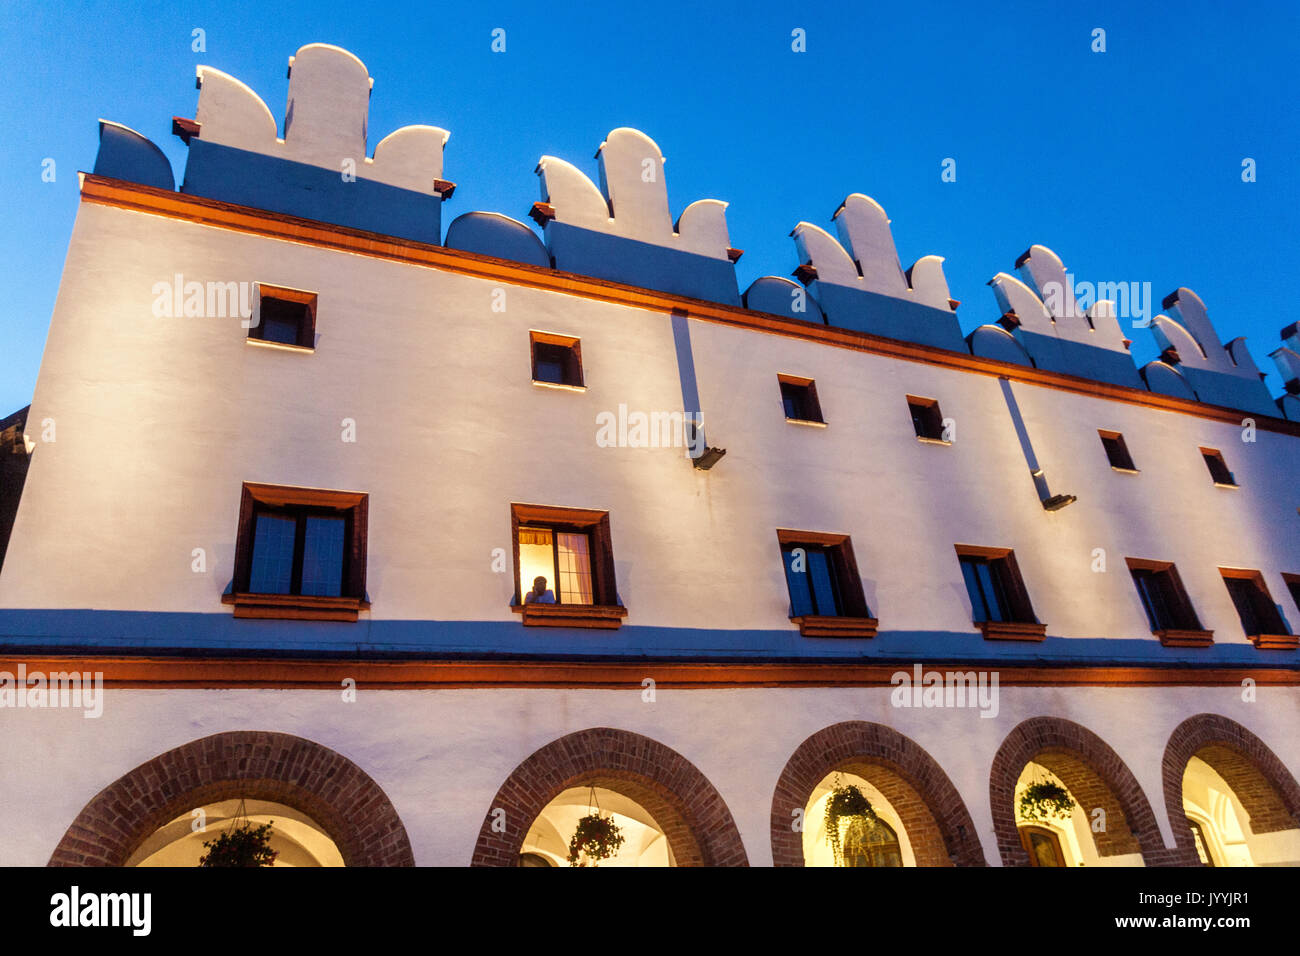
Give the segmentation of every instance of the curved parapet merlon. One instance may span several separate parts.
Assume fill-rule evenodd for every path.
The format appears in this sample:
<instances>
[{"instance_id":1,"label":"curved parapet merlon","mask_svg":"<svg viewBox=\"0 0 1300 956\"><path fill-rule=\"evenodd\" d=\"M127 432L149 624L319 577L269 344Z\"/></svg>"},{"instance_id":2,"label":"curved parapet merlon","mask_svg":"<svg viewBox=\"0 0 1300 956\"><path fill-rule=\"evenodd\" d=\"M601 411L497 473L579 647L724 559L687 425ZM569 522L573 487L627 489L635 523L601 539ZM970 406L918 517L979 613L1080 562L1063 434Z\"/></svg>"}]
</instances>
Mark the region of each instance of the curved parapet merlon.
<instances>
[{"instance_id":1,"label":"curved parapet merlon","mask_svg":"<svg viewBox=\"0 0 1300 956\"><path fill-rule=\"evenodd\" d=\"M1245 347L1243 339L1236 339L1229 346L1222 343L1199 296L1190 289L1181 287L1164 299L1163 306L1170 314L1156 316L1152 321L1151 330L1162 352L1171 348L1176 352L1178 364L1184 367L1216 372L1257 381L1260 372Z\"/></svg>"},{"instance_id":2,"label":"curved parapet merlon","mask_svg":"<svg viewBox=\"0 0 1300 956\"><path fill-rule=\"evenodd\" d=\"M93 169L93 174L142 184L170 191L175 189L174 175L169 161L159 147L148 138L124 125L101 119L99 123L100 144Z\"/></svg>"},{"instance_id":3,"label":"curved parapet merlon","mask_svg":"<svg viewBox=\"0 0 1300 956\"><path fill-rule=\"evenodd\" d=\"M450 133L437 127L422 125L404 126L378 142L372 158L367 155L369 103L373 82L363 62L351 53L334 45L316 43L303 46L289 60L289 89L284 119L284 137L278 137L276 120L264 101L247 85L222 71L203 65L196 70L200 94L195 117L199 142L324 169L339 175L342 183L349 176L435 197L450 192L449 184L443 183L443 151Z\"/></svg>"},{"instance_id":4,"label":"curved parapet merlon","mask_svg":"<svg viewBox=\"0 0 1300 956\"><path fill-rule=\"evenodd\" d=\"M1048 247L1036 243L1019 258L1017 268L1021 277L1043 304L1051 328L1038 328L1038 315L1025 327L1030 330L1053 334L1064 340L1127 353L1128 343L1119 323L1113 300L1100 298L1087 309L1075 298L1075 286L1061 259ZM1126 286L1123 294L1127 301L1128 295ZM1112 284L1112 290L1120 284ZM1021 316L1022 322L1029 322Z\"/></svg>"},{"instance_id":5,"label":"curved parapet merlon","mask_svg":"<svg viewBox=\"0 0 1300 956\"><path fill-rule=\"evenodd\" d=\"M988 283L992 288L1000 311L1003 316L1013 315L1016 320L1015 325L1027 331L1049 336L1054 333L1051 314L1035 292L1016 277L999 271Z\"/></svg>"},{"instance_id":6,"label":"curved parapet merlon","mask_svg":"<svg viewBox=\"0 0 1300 956\"><path fill-rule=\"evenodd\" d=\"M626 127L612 130L596 152L599 163L599 187L577 167L554 156L542 156L536 170L542 181L542 201L550 207L548 214L554 222L721 260L732 261L725 211L727 204L718 200L701 200L688 205L675 224L669 210L662 151L652 139L640 131Z\"/></svg>"},{"instance_id":7,"label":"curved parapet merlon","mask_svg":"<svg viewBox=\"0 0 1300 956\"><path fill-rule=\"evenodd\" d=\"M1033 367L1034 363L1022 345L1010 332L998 325L984 325L978 327L967 336L967 342L972 354L978 356L1029 367Z\"/></svg>"}]
</instances>

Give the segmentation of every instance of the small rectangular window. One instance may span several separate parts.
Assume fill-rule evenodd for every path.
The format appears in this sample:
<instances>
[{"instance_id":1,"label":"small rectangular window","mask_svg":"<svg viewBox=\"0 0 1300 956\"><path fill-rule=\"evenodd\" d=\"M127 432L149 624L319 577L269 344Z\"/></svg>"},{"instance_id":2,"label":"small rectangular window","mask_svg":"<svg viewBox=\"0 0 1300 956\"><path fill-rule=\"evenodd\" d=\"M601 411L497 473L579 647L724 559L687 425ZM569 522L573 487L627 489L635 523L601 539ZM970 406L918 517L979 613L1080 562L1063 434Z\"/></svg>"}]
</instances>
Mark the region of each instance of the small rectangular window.
<instances>
[{"instance_id":1,"label":"small rectangular window","mask_svg":"<svg viewBox=\"0 0 1300 956\"><path fill-rule=\"evenodd\" d=\"M232 589L222 600L235 606L235 617L291 617L331 620L356 620L358 609L369 606L365 597L367 494L245 483L242 494Z\"/></svg>"},{"instance_id":2,"label":"small rectangular window","mask_svg":"<svg viewBox=\"0 0 1300 956\"><path fill-rule=\"evenodd\" d=\"M937 400L908 395L907 400L915 433L918 438L930 441L945 441L943 418Z\"/></svg>"},{"instance_id":3,"label":"small rectangular window","mask_svg":"<svg viewBox=\"0 0 1300 956\"><path fill-rule=\"evenodd\" d=\"M626 612L618 600L608 512L514 503L512 517L517 590L512 608L523 615L525 625L588 627L618 627Z\"/></svg>"},{"instance_id":4,"label":"small rectangular window","mask_svg":"<svg viewBox=\"0 0 1300 956\"><path fill-rule=\"evenodd\" d=\"M584 383L579 338L533 331L529 333L532 361L532 378L535 383L564 386L571 388L584 388Z\"/></svg>"},{"instance_id":5,"label":"small rectangular window","mask_svg":"<svg viewBox=\"0 0 1300 956\"><path fill-rule=\"evenodd\" d=\"M279 345L307 349L313 348L315 343L315 320L317 297L314 293L277 287L259 283L256 310L248 332L248 339Z\"/></svg>"},{"instance_id":6,"label":"small rectangular window","mask_svg":"<svg viewBox=\"0 0 1300 956\"><path fill-rule=\"evenodd\" d=\"M790 599L790 619L799 624L802 636L874 637L876 624L867 607L849 537L845 535L777 529L785 577ZM840 619L831 622L824 618Z\"/></svg>"},{"instance_id":7,"label":"small rectangular window","mask_svg":"<svg viewBox=\"0 0 1300 956\"><path fill-rule=\"evenodd\" d=\"M1237 612L1245 634L1259 647L1292 647L1296 645L1296 639L1288 633L1285 623L1271 597L1261 574L1258 570L1219 568Z\"/></svg>"},{"instance_id":8,"label":"small rectangular window","mask_svg":"<svg viewBox=\"0 0 1300 956\"><path fill-rule=\"evenodd\" d=\"M825 424L818 398L815 383L812 379L801 378L782 374L778 376L783 405L786 419L792 421Z\"/></svg>"},{"instance_id":9,"label":"small rectangular window","mask_svg":"<svg viewBox=\"0 0 1300 956\"><path fill-rule=\"evenodd\" d=\"M1037 621L1013 553L1012 549L957 545L956 549L965 585L971 602L974 621L987 638L1041 640L1045 633L1045 626Z\"/></svg>"},{"instance_id":10,"label":"small rectangular window","mask_svg":"<svg viewBox=\"0 0 1300 956\"><path fill-rule=\"evenodd\" d=\"M1111 467L1119 471L1133 472L1137 471L1122 434L1114 431L1099 430L1099 435Z\"/></svg>"},{"instance_id":11,"label":"small rectangular window","mask_svg":"<svg viewBox=\"0 0 1300 956\"><path fill-rule=\"evenodd\" d=\"M1283 573L1282 576L1287 586L1294 604L1300 611L1300 574Z\"/></svg>"},{"instance_id":12,"label":"small rectangular window","mask_svg":"<svg viewBox=\"0 0 1300 956\"><path fill-rule=\"evenodd\" d=\"M1236 486L1237 484L1231 471L1229 470L1222 454L1216 449L1202 447L1200 450L1209 471L1215 484L1225 486Z\"/></svg>"},{"instance_id":13,"label":"small rectangular window","mask_svg":"<svg viewBox=\"0 0 1300 956\"><path fill-rule=\"evenodd\" d=\"M1130 558L1126 558L1127 563L1152 631L1168 646L1207 646L1212 643L1212 632L1203 629L1187 595L1173 563Z\"/></svg>"}]
</instances>

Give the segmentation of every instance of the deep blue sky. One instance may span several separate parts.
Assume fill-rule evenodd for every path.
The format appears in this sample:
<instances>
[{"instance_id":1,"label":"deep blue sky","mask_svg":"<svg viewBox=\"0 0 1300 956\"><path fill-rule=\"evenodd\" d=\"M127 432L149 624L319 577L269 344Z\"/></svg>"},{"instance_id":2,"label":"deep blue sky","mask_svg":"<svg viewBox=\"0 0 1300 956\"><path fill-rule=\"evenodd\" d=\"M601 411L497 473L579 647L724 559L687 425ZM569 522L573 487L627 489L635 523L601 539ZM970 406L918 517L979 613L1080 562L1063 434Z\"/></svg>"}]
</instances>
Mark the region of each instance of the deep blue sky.
<instances>
[{"instance_id":1,"label":"deep blue sky","mask_svg":"<svg viewBox=\"0 0 1300 956\"><path fill-rule=\"evenodd\" d=\"M845 194L864 191L887 208L904 267L923 254L942 254L964 330L997 317L995 299L985 283L1035 241L1052 247L1080 280L1149 281L1156 300L1182 284L1199 292L1224 339L1245 335L1274 395L1281 385L1266 354L1278 346L1278 329L1297 319L1295 278L1300 242L1297 106L1300 4L1153 3L819 4L620 3L608 10L563 3L425 3L388 13L358 2L166 4L7 2L0 31L0 173L6 203L0 250L11 285L0 321L0 415L29 403L78 202L76 171L93 168L99 116L132 126L161 145L181 177L186 148L169 133L172 115L195 115L194 66L210 64L247 82L283 120L287 58L305 42L333 42L359 55L374 78L369 147L398 126L425 122L451 130L444 175L460 185L442 220L479 208L523 218L540 193L533 167L542 153L567 158L596 179L594 152L607 130L627 124L647 132L664 149L673 215L697 198L726 199L732 244L747 251L739 266L741 289L760 274L788 275L797 264L789 231L801 219L825 226ZM1140 362L1155 356L1149 332L1130 332ZM507 29L507 53L489 51L494 27ZM957 159L957 183L940 182L943 158ZM1241 182L1242 158L1257 160L1258 182ZM794 27L807 30L807 53L790 51ZM1090 51L1094 27L1106 29L1107 52ZM206 53L190 50L194 27L206 30ZM45 157L57 162L57 182L40 180Z\"/></svg>"}]
</instances>

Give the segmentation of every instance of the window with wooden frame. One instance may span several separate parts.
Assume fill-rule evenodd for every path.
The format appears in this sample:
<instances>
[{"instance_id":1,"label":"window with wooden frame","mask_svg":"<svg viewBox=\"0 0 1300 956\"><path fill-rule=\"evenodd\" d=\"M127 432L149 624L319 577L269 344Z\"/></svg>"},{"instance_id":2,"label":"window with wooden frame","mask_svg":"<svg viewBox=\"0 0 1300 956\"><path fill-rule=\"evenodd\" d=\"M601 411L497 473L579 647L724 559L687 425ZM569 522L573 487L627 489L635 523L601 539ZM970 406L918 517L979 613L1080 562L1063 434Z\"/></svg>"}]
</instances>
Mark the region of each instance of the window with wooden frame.
<instances>
[{"instance_id":1,"label":"window with wooden frame","mask_svg":"<svg viewBox=\"0 0 1300 956\"><path fill-rule=\"evenodd\" d=\"M790 600L790 620L798 625L803 637L875 637L878 623L868 610L850 538L846 535L778 529L777 533Z\"/></svg>"},{"instance_id":2,"label":"window with wooden frame","mask_svg":"<svg viewBox=\"0 0 1300 956\"><path fill-rule=\"evenodd\" d=\"M788 421L805 424L825 424L814 380L779 373L778 378L785 416Z\"/></svg>"},{"instance_id":3,"label":"window with wooden frame","mask_svg":"<svg viewBox=\"0 0 1300 956\"><path fill-rule=\"evenodd\" d=\"M1202 447L1200 451L1215 484L1224 487L1236 487L1237 483L1233 474L1229 469L1221 452L1215 449Z\"/></svg>"},{"instance_id":4,"label":"window with wooden frame","mask_svg":"<svg viewBox=\"0 0 1300 956\"><path fill-rule=\"evenodd\" d=\"M1257 570L1226 568L1220 567L1220 571L1236 609L1244 631L1258 649L1292 649L1300 646L1300 638L1288 632L1286 625L1268 590L1262 574Z\"/></svg>"},{"instance_id":5,"label":"window with wooden frame","mask_svg":"<svg viewBox=\"0 0 1300 956\"><path fill-rule=\"evenodd\" d=\"M359 610L370 608L365 593L368 494L245 482L242 491L231 592L223 596L223 602L234 605L234 617L356 621Z\"/></svg>"},{"instance_id":6,"label":"window with wooden frame","mask_svg":"<svg viewBox=\"0 0 1300 956\"><path fill-rule=\"evenodd\" d=\"M1213 642L1213 632L1203 629L1181 582L1174 563L1131 558L1125 558L1152 630L1164 646L1210 646Z\"/></svg>"},{"instance_id":7,"label":"window with wooden frame","mask_svg":"<svg viewBox=\"0 0 1300 956\"><path fill-rule=\"evenodd\" d=\"M576 389L584 389L580 344L579 338L530 330L530 341L532 368L532 378L535 384Z\"/></svg>"},{"instance_id":8,"label":"window with wooden frame","mask_svg":"<svg viewBox=\"0 0 1300 956\"><path fill-rule=\"evenodd\" d=\"M289 348L314 350L317 297L315 293L272 286L259 283L254 315L248 331L248 341Z\"/></svg>"},{"instance_id":9,"label":"window with wooden frame","mask_svg":"<svg viewBox=\"0 0 1300 956\"><path fill-rule=\"evenodd\" d=\"M1058 835L1050 829L1038 826L1024 825L1017 828L1023 847L1029 855L1030 865L1034 867L1066 867L1065 859Z\"/></svg>"},{"instance_id":10,"label":"window with wooden frame","mask_svg":"<svg viewBox=\"0 0 1300 956\"><path fill-rule=\"evenodd\" d=\"M1012 550L957 544L955 548L972 607L974 622L986 639L1041 641L1045 636L1046 625L1037 621Z\"/></svg>"},{"instance_id":11,"label":"window with wooden frame","mask_svg":"<svg viewBox=\"0 0 1300 956\"><path fill-rule=\"evenodd\" d=\"M933 399L908 395L907 400L909 411L916 436L919 440L932 443L951 444L944 436L943 417L937 400Z\"/></svg>"},{"instance_id":12,"label":"window with wooden frame","mask_svg":"<svg viewBox=\"0 0 1300 956\"><path fill-rule=\"evenodd\" d=\"M627 612L618 599L608 512L515 503L511 505L512 531L516 577L516 591L513 610L523 616L523 624L531 626L618 628Z\"/></svg>"},{"instance_id":13,"label":"window with wooden frame","mask_svg":"<svg viewBox=\"0 0 1300 956\"><path fill-rule=\"evenodd\" d=\"M1122 433L1115 431L1099 430L1099 435L1109 462L1110 466L1117 471L1134 473L1138 471L1129 452Z\"/></svg>"}]
</instances>

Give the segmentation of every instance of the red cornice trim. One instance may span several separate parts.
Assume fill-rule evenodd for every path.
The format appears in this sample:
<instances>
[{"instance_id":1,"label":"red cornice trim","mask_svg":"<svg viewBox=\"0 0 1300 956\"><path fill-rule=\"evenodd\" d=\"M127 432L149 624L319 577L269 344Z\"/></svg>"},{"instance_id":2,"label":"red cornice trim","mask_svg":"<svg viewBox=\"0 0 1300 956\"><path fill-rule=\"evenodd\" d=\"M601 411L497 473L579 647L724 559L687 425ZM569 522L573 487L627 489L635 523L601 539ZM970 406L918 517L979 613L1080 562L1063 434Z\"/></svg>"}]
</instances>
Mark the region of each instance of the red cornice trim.
<instances>
[{"instance_id":1,"label":"red cornice trim","mask_svg":"<svg viewBox=\"0 0 1300 956\"><path fill-rule=\"evenodd\" d=\"M639 687L648 676L659 686L689 688L755 687L888 687L897 672L913 673L911 664L793 663L658 663L646 661L593 662L371 661L196 657L170 658L107 656L24 656L0 655L0 671L15 673L22 663L28 672L82 671L103 672L105 686L121 688L339 688L345 677L375 689L464 688L618 688ZM1290 666L1243 669L1104 666L1077 667L1025 666L978 662L925 665L924 672L967 671L997 671L1000 686L1239 686L1247 676L1262 686L1300 686L1300 672Z\"/></svg>"},{"instance_id":2,"label":"red cornice trim","mask_svg":"<svg viewBox=\"0 0 1300 956\"><path fill-rule=\"evenodd\" d=\"M1244 416L1255 420L1256 428L1300 437L1300 422L1182 399L1142 390L838 328L665 293L448 248L295 217L128 182L82 173L81 200L225 229L395 261L669 314L678 311L692 318L808 340L839 347L990 376L1239 425Z\"/></svg>"}]
</instances>

